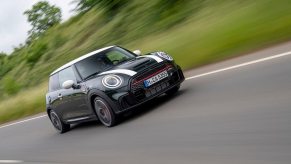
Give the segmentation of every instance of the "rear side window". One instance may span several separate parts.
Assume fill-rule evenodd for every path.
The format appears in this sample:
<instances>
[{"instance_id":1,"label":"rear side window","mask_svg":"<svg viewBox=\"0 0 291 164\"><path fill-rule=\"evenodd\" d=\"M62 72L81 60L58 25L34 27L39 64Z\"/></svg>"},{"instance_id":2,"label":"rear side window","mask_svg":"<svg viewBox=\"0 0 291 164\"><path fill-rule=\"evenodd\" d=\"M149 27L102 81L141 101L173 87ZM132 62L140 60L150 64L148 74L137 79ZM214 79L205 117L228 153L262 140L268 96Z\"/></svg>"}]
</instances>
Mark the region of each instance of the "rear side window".
<instances>
[{"instance_id":1,"label":"rear side window","mask_svg":"<svg viewBox=\"0 0 291 164\"><path fill-rule=\"evenodd\" d=\"M52 92L58 90L60 88L59 81L59 76L57 72L56 74L55 74L51 76L50 75L49 82L49 91Z\"/></svg>"},{"instance_id":2,"label":"rear side window","mask_svg":"<svg viewBox=\"0 0 291 164\"><path fill-rule=\"evenodd\" d=\"M76 82L76 78L73 70L72 67L69 67L59 72L59 86L62 86L63 82L67 81L68 80L74 80L72 81Z\"/></svg>"}]
</instances>

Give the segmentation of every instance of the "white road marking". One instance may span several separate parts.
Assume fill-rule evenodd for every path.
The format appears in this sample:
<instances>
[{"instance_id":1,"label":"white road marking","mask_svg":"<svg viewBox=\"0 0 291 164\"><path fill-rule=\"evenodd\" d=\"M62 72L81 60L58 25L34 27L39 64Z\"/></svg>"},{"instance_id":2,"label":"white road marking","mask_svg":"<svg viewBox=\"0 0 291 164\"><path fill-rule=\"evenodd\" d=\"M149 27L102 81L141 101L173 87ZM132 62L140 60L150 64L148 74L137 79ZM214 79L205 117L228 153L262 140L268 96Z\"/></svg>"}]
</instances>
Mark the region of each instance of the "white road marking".
<instances>
[{"instance_id":1,"label":"white road marking","mask_svg":"<svg viewBox=\"0 0 291 164\"><path fill-rule=\"evenodd\" d=\"M221 72L234 69L245 66L270 60L286 56L291 55L291 51L290 51L283 53L260 59L251 61L236 65L220 69L212 71L206 73L200 74L186 78L186 80L189 80L205 76ZM17 122L16 122L2 126L0 126L0 129L3 128L19 124L27 122L33 120L45 117L48 115L42 115L40 116L24 120ZM1 159L0 162L1 164Z\"/></svg>"},{"instance_id":2,"label":"white road marking","mask_svg":"<svg viewBox=\"0 0 291 164\"><path fill-rule=\"evenodd\" d=\"M17 160L0 160L0 163L23 163L23 161Z\"/></svg>"},{"instance_id":3,"label":"white road marking","mask_svg":"<svg viewBox=\"0 0 291 164\"><path fill-rule=\"evenodd\" d=\"M3 128L15 125L27 122L33 120L45 117L48 115L42 115L40 116L39 116L28 119L20 121L5 125L1 126L0 125L0 129Z\"/></svg>"},{"instance_id":4,"label":"white road marking","mask_svg":"<svg viewBox=\"0 0 291 164\"><path fill-rule=\"evenodd\" d=\"M198 78L200 77L209 75L225 71L229 70L234 69L245 66L257 63L269 60L282 57L286 56L291 55L291 51L289 51L284 53L283 53L260 59L248 62L247 62L240 64L224 68L216 70L201 74L186 78L186 80L188 80Z\"/></svg>"}]
</instances>

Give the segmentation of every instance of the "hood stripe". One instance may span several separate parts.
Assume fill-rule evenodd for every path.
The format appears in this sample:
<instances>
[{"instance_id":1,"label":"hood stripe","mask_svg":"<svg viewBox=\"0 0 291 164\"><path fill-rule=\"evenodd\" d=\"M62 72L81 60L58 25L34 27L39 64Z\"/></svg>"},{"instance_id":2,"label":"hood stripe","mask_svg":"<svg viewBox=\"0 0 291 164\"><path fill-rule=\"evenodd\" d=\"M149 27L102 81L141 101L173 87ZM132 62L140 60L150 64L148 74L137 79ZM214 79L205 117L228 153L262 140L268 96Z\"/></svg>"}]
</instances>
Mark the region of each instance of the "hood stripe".
<instances>
[{"instance_id":1,"label":"hood stripe","mask_svg":"<svg viewBox=\"0 0 291 164\"><path fill-rule=\"evenodd\" d=\"M102 75L116 73L125 74L130 76L134 76L137 72L131 70L123 69L115 69L117 70L112 70L100 73L99 75Z\"/></svg>"},{"instance_id":2,"label":"hood stripe","mask_svg":"<svg viewBox=\"0 0 291 164\"><path fill-rule=\"evenodd\" d=\"M138 56L138 58L142 57L146 57L151 58L155 60L159 63L163 61L161 58L155 55L145 55L143 56Z\"/></svg>"}]
</instances>

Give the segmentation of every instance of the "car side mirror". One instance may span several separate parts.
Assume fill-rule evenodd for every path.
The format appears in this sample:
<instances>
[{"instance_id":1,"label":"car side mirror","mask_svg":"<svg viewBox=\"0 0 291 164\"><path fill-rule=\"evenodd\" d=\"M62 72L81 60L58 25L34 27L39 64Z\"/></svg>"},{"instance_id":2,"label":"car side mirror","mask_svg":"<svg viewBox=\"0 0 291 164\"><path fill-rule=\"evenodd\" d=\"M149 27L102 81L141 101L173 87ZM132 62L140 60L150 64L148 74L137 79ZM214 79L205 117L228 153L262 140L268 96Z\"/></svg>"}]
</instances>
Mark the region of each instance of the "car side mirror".
<instances>
[{"instance_id":1,"label":"car side mirror","mask_svg":"<svg viewBox=\"0 0 291 164\"><path fill-rule=\"evenodd\" d=\"M62 88L67 89L73 88L74 84L75 85L73 80L68 80L64 82L63 81Z\"/></svg>"},{"instance_id":2,"label":"car side mirror","mask_svg":"<svg viewBox=\"0 0 291 164\"><path fill-rule=\"evenodd\" d=\"M142 54L140 50L135 50L132 52L139 56Z\"/></svg>"}]
</instances>

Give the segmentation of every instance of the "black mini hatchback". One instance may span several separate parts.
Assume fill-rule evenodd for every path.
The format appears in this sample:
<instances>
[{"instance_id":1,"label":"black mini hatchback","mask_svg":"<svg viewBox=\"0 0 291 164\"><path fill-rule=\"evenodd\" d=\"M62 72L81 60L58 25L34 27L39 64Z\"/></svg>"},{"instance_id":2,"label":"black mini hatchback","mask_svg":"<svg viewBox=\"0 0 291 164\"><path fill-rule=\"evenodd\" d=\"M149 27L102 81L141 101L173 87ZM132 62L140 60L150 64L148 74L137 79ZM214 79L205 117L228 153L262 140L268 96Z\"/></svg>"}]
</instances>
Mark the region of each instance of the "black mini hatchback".
<instances>
[{"instance_id":1,"label":"black mini hatchback","mask_svg":"<svg viewBox=\"0 0 291 164\"><path fill-rule=\"evenodd\" d=\"M94 120L98 120L107 127L111 127L117 123L117 117L123 112L133 109L141 104L154 98L164 93L171 95L177 92L185 78L181 69L174 61L173 58L164 52L155 52L143 55L137 50L133 52L118 46L112 46L100 49L80 57L62 66L50 74L49 81L49 89L46 95L46 107L47 113L53 125L60 133L64 133L70 129L70 124Z\"/></svg>"}]
</instances>

